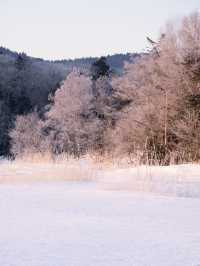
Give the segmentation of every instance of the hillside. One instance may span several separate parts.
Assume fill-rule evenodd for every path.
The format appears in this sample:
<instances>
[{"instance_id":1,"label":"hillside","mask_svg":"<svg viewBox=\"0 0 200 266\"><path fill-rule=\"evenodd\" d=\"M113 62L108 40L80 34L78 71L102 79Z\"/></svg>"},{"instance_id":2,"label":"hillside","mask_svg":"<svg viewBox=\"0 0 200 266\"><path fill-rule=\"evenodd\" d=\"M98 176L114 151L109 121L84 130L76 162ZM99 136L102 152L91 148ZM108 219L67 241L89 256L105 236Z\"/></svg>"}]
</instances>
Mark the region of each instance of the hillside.
<instances>
[{"instance_id":1,"label":"hillside","mask_svg":"<svg viewBox=\"0 0 200 266\"><path fill-rule=\"evenodd\" d=\"M93 63L99 58L97 57L89 57L73 59L53 60L45 60L41 58L36 58L29 56L27 57L32 60L34 62L42 62L48 64L58 65L63 66L64 69L70 70L74 68L83 69L89 69L92 63ZM105 56L109 65L110 65L111 69L117 72L117 73L121 73L123 71L124 63L133 61L135 57L136 58L140 55L136 53L127 53L125 54L119 54L109 55ZM0 53L1 59L2 61L2 56L5 57L12 59L16 59L19 55L19 53L15 52L3 47L0 47Z\"/></svg>"}]
</instances>

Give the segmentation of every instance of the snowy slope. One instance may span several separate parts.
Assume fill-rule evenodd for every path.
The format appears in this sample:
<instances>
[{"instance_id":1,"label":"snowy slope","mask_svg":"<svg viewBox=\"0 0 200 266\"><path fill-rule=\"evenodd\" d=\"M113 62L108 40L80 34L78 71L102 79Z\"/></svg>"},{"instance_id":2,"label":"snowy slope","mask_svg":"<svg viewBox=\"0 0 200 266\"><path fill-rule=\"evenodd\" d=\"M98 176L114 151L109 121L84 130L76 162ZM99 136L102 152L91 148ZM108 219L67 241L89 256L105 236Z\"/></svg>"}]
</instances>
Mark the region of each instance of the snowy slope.
<instances>
[{"instance_id":1,"label":"snowy slope","mask_svg":"<svg viewBox=\"0 0 200 266\"><path fill-rule=\"evenodd\" d=\"M127 190L147 192L150 192L155 194L176 196L181 197L200 197L200 165L193 165L187 164L185 165L157 166L143 166L133 167L121 169L117 169L105 170L98 173L100 183L104 188L108 189Z\"/></svg>"},{"instance_id":2,"label":"snowy slope","mask_svg":"<svg viewBox=\"0 0 200 266\"><path fill-rule=\"evenodd\" d=\"M121 191L106 191L101 189L95 184L91 182L49 182L51 183L17 184L0 184L0 265L5 266L124 266L196 266L200 264L200 199L188 198L165 197Z\"/></svg>"}]
</instances>

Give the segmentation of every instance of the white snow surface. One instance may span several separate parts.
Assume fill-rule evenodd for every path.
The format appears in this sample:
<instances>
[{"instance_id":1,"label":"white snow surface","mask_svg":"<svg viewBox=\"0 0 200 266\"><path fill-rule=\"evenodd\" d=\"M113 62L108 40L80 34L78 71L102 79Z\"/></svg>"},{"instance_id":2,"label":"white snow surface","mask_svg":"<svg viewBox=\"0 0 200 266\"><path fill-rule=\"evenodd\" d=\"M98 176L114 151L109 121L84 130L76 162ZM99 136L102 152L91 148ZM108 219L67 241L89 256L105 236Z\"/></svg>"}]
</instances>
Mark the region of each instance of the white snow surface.
<instances>
[{"instance_id":1,"label":"white snow surface","mask_svg":"<svg viewBox=\"0 0 200 266\"><path fill-rule=\"evenodd\" d=\"M98 173L100 183L103 187L108 189L125 190L148 192L161 195L166 195L182 197L191 197L200 198L200 165L184 164L186 165L157 166L142 166L118 169L105 170Z\"/></svg>"},{"instance_id":2,"label":"white snow surface","mask_svg":"<svg viewBox=\"0 0 200 266\"><path fill-rule=\"evenodd\" d=\"M97 171L97 181L53 181L18 183L6 182L0 183L0 266L200 266L200 208L199 185L199 166L186 165L177 167L163 168L151 168L149 176L145 167L102 171ZM168 189L162 190L160 186L168 184ZM0 176L8 172L3 167ZM152 189L146 189L149 185L149 181ZM177 195L177 191L182 192ZM189 189L185 188L189 185Z\"/></svg>"}]
</instances>

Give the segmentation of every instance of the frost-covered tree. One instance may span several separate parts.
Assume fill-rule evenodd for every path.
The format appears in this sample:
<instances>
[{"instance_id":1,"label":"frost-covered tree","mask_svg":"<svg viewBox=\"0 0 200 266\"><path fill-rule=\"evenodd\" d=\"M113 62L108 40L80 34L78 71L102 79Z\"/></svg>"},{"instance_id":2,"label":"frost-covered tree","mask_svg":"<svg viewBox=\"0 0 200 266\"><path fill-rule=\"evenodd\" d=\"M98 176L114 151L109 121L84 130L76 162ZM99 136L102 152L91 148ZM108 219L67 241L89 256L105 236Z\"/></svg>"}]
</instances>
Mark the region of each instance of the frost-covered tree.
<instances>
[{"instance_id":1,"label":"frost-covered tree","mask_svg":"<svg viewBox=\"0 0 200 266\"><path fill-rule=\"evenodd\" d=\"M77 155L86 151L88 147L89 139L87 128L87 122L84 120L88 113L88 108L90 104L92 97L92 89L91 82L89 78L82 75L76 71L74 71L68 75L66 79L63 83L60 89L57 90L53 99L53 103L49 111L46 116L47 117L46 124L46 131L50 140L53 152L58 153L67 152L72 154Z\"/></svg>"},{"instance_id":2,"label":"frost-covered tree","mask_svg":"<svg viewBox=\"0 0 200 266\"><path fill-rule=\"evenodd\" d=\"M199 63L200 17L199 13L195 13L183 20L179 27L172 25L167 25L165 34L162 34L158 42L154 44L153 50L148 54L143 56L136 64L129 64L126 69L125 75L116 80L115 85L119 88L118 91L124 100L131 101L125 111L121 112L121 117L116 129L111 135L111 140L114 140L115 146L118 142L118 148L121 153L119 146L126 153L134 153L139 150L144 152L145 158L162 163L169 163L172 153L176 153L176 160L182 158L183 150L190 150L188 140L193 135L193 141L196 143L196 153L193 148L193 158L197 159L199 155L197 142L199 144L198 134L191 134L191 130L198 132L198 126L197 119L199 111L198 107L200 91L199 74L200 65ZM184 158L187 161L187 152ZM192 155L190 152L190 160ZM192 122L195 125L191 126Z\"/></svg>"}]
</instances>

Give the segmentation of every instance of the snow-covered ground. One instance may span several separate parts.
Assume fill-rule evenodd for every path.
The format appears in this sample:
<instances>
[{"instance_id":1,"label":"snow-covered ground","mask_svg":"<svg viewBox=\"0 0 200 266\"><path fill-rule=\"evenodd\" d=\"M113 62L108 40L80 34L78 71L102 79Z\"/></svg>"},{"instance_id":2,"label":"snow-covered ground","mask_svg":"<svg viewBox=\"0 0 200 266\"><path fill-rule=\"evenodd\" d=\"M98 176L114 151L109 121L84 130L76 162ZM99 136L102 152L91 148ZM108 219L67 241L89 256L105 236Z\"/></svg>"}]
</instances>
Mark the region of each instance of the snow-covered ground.
<instances>
[{"instance_id":1,"label":"snow-covered ground","mask_svg":"<svg viewBox=\"0 0 200 266\"><path fill-rule=\"evenodd\" d=\"M99 177L100 183L104 188L120 190L126 190L146 192L150 192L154 194L182 197L200 197L200 165L193 165L187 164L185 165L174 165L162 167L160 166L143 166L121 169L117 169L105 170L98 173Z\"/></svg>"},{"instance_id":2,"label":"snow-covered ground","mask_svg":"<svg viewBox=\"0 0 200 266\"><path fill-rule=\"evenodd\" d=\"M8 182L1 182L0 187L0 265L5 266L126 266L200 266L200 223L199 170L198 166L184 166L165 168L145 168L145 167L104 171L99 169L96 173L97 181L66 181L20 182L9 182L17 175L21 176L26 175L31 171L31 166L21 167L21 172L14 165L6 167L3 162L0 166L0 180L3 181L3 175ZM162 196L157 194L171 194L174 188L178 191L186 191L178 197L174 195ZM160 184L164 185L168 184L168 190L160 190ZM48 166L44 166L42 172L47 171ZM16 169L15 175L10 169ZM184 187L190 186L189 191ZM8 178L12 172L13 176Z\"/></svg>"}]
</instances>

